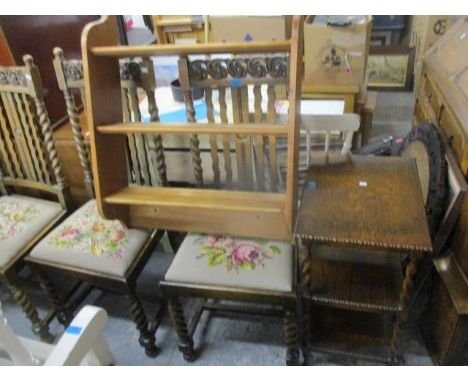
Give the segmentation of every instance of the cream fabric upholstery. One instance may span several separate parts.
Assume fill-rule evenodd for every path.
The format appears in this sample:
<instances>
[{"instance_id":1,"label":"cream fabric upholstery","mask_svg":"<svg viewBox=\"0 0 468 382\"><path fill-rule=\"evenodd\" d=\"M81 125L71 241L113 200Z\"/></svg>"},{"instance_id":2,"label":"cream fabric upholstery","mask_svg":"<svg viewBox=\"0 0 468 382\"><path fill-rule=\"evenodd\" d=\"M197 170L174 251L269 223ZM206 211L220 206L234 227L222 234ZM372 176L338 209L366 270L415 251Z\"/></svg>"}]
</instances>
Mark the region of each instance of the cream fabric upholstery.
<instances>
[{"instance_id":1,"label":"cream fabric upholstery","mask_svg":"<svg viewBox=\"0 0 468 382\"><path fill-rule=\"evenodd\" d=\"M50 261L57 264L72 266L80 269L100 272L113 275L123 276L150 235L150 231L134 229L126 229L119 221L103 219L99 214L95 200L90 200L70 216L40 242L31 253L31 257Z\"/></svg>"},{"instance_id":2,"label":"cream fabric upholstery","mask_svg":"<svg viewBox=\"0 0 468 382\"><path fill-rule=\"evenodd\" d=\"M59 203L20 195L8 195L0 197L0 267L4 266L22 250L38 234L62 212L63 210Z\"/></svg>"},{"instance_id":3,"label":"cream fabric upholstery","mask_svg":"<svg viewBox=\"0 0 468 382\"><path fill-rule=\"evenodd\" d=\"M293 270L293 258L291 245L285 242L261 240L255 239L224 236L213 236L194 234L188 234L182 244L165 276L165 280L169 281L240 288L250 288L264 290L288 292L292 291Z\"/></svg>"}]
</instances>

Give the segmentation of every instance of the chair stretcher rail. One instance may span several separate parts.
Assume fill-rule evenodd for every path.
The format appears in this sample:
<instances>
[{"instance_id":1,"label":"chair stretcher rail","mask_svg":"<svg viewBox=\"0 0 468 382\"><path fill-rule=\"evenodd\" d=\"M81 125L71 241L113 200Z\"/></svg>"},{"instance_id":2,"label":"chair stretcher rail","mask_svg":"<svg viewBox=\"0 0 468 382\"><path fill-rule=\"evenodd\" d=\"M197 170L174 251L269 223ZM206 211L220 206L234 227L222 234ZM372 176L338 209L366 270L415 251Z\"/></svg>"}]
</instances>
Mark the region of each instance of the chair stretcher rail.
<instances>
[{"instance_id":1,"label":"chair stretcher rail","mask_svg":"<svg viewBox=\"0 0 468 382\"><path fill-rule=\"evenodd\" d=\"M228 134L251 135L287 136L289 129L286 125L264 124L213 124L191 123L178 124L164 123L121 123L121 124L98 126L97 131L102 134L109 134L113 135L118 134L136 133L151 134L215 134L224 135Z\"/></svg>"},{"instance_id":2,"label":"chair stretcher rail","mask_svg":"<svg viewBox=\"0 0 468 382\"><path fill-rule=\"evenodd\" d=\"M131 46L110 46L94 47L90 49L92 54L96 56L126 57L141 56L174 55L204 54L223 53L235 54L240 53L265 53L290 52L291 46L290 40L282 40L278 41L251 42L247 44L243 43L210 43L191 45L153 45Z\"/></svg>"}]
</instances>

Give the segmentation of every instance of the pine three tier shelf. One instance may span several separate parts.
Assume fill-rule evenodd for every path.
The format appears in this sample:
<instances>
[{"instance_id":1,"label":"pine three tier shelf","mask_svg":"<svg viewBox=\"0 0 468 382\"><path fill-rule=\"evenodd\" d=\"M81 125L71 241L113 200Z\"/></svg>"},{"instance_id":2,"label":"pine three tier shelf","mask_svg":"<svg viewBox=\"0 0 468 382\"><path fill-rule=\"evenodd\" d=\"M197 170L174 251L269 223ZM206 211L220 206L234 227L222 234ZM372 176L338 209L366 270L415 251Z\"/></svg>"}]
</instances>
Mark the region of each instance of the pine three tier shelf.
<instances>
[{"instance_id":1,"label":"pine three tier shelf","mask_svg":"<svg viewBox=\"0 0 468 382\"><path fill-rule=\"evenodd\" d=\"M300 49L299 17L294 18L292 40L262 42L183 45L116 46L118 35L114 17L104 17L84 28L82 46L88 122L97 202L101 214L108 219L117 219L132 227L145 227L194 232L251 236L262 238L291 240L297 204L296 180L300 85L302 56ZM157 57L163 55L175 55L179 57L179 76L185 95L187 123L123 123L119 68L119 58ZM237 152L242 149L248 160L246 169L252 168L251 147L259 148L268 142L276 147L277 138L287 139L287 173L282 192L266 192L264 187L225 186L218 181L204 180L200 163L199 134L208 134L211 143L215 137L224 144L228 135ZM132 184L127 165L126 143L127 134L145 136L152 135L179 134L189 136L196 181L195 186L187 188L167 187L149 187ZM189 55L229 54L244 58L247 74L241 79L230 76L216 79L216 75L198 79L197 86L210 90L210 86L230 88L233 96L234 120L230 124L225 117L218 124L208 115L208 123L196 123L191 90L194 84L189 76L195 65ZM248 108L241 97L237 107L234 103L235 95L242 95L248 85L264 84L266 79L269 86L281 84L288 85L289 95L288 124L279 124L274 114L274 100L269 100L269 109L274 115L256 117L250 122ZM213 149L213 166L219 166L215 157L223 155L220 144ZM271 147L268 165L277 166L275 148ZM280 57L285 66L279 65L272 57ZM252 62L249 57L259 57L260 64ZM272 168L270 178L276 177L276 169ZM239 184L244 180L239 172ZM213 106L207 101L208 110ZM225 66L221 65L221 75Z\"/></svg>"}]
</instances>

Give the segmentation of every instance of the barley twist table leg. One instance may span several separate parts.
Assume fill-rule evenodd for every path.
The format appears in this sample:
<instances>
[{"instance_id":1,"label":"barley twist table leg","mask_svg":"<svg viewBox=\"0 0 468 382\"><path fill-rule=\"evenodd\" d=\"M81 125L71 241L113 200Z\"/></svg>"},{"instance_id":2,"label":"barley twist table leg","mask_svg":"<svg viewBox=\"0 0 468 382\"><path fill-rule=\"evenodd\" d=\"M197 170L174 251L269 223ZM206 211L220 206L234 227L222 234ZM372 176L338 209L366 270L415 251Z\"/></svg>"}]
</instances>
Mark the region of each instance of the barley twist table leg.
<instances>
[{"instance_id":1,"label":"barley twist table leg","mask_svg":"<svg viewBox=\"0 0 468 382\"><path fill-rule=\"evenodd\" d=\"M391 345L392 359L396 362L402 356L399 354L400 348L400 344L401 324L406 320L408 315L407 306L409 300L411 289L413 285L413 279L417 269L418 262L420 257L420 253L416 251L412 251L409 255L409 262L406 268L405 275L402 286L401 298L400 301L402 310L396 314L393 330Z\"/></svg>"},{"instance_id":2,"label":"barley twist table leg","mask_svg":"<svg viewBox=\"0 0 468 382\"><path fill-rule=\"evenodd\" d=\"M309 297L311 286L311 256L310 243L304 241L303 246L303 254L301 271L302 277L302 297L304 312L304 327L305 333L303 342L303 346L305 354L304 355L306 359L305 361L307 362L310 344L311 328L311 318L310 313L311 309Z\"/></svg>"}]
</instances>

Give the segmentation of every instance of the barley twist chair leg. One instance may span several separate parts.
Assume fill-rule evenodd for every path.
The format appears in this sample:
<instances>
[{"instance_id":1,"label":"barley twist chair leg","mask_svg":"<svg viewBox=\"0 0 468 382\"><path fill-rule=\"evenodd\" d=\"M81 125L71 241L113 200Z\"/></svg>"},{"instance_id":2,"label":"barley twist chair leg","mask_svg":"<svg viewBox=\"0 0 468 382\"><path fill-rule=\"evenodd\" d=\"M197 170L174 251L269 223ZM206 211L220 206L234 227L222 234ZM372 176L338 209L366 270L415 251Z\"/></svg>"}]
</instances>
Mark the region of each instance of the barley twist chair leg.
<instances>
[{"instance_id":1,"label":"barley twist chair leg","mask_svg":"<svg viewBox=\"0 0 468 382\"><path fill-rule=\"evenodd\" d=\"M178 348L183 354L184 359L187 361L194 361L196 358L196 354L193 347L193 339L189 334L183 311L182 307L180 303L177 298L173 298L169 300L169 311L179 339Z\"/></svg>"},{"instance_id":2,"label":"barley twist chair leg","mask_svg":"<svg viewBox=\"0 0 468 382\"><path fill-rule=\"evenodd\" d=\"M287 351L286 364L289 366L296 366L300 365L300 355L298 338L297 329L297 323L296 316L295 312L291 311L286 311L285 314L284 319L285 335L286 339Z\"/></svg>"},{"instance_id":3,"label":"barley twist chair leg","mask_svg":"<svg viewBox=\"0 0 468 382\"><path fill-rule=\"evenodd\" d=\"M57 320L66 328L72 320L73 316L65 307L65 303L50 279L46 273L42 272L37 272L37 277L41 288L52 305L57 315Z\"/></svg>"},{"instance_id":4,"label":"barley twist chair leg","mask_svg":"<svg viewBox=\"0 0 468 382\"><path fill-rule=\"evenodd\" d=\"M141 302L137 296L133 292L129 292L127 296L130 302L130 310L133 317L134 322L140 334L139 338L139 342L141 346L145 349L145 354L149 357L156 357L159 351L155 343L155 334L150 331L148 321L143 308Z\"/></svg>"},{"instance_id":5,"label":"barley twist chair leg","mask_svg":"<svg viewBox=\"0 0 468 382\"><path fill-rule=\"evenodd\" d=\"M48 323L40 320L39 315L37 309L30 299L24 288L16 284L10 283L6 283L7 288L9 289L16 303L18 303L21 307L26 316L30 321L32 325L32 331L41 338L44 342L50 342L53 337L50 333Z\"/></svg>"}]
</instances>

